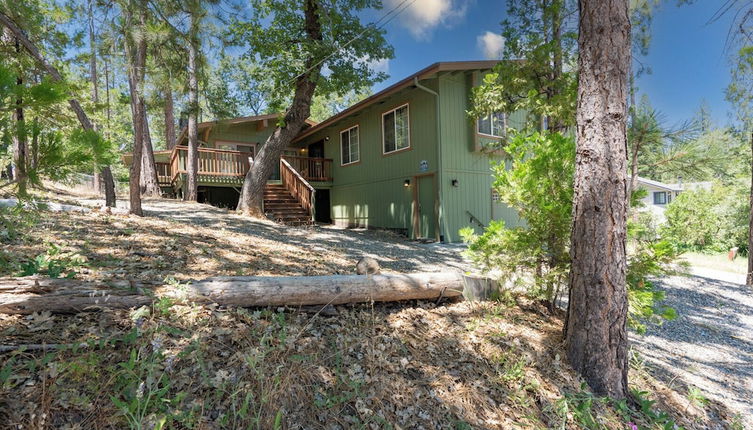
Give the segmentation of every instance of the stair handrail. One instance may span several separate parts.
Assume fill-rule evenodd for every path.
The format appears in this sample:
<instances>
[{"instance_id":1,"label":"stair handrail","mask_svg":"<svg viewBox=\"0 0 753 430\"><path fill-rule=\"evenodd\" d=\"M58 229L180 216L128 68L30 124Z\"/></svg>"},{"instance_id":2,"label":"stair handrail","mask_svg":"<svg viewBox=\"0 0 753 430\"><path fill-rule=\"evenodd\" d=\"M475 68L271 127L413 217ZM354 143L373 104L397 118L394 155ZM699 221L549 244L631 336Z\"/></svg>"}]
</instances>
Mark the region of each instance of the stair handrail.
<instances>
[{"instance_id":1,"label":"stair handrail","mask_svg":"<svg viewBox=\"0 0 753 430\"><path fill-rule=\"evenodd\" d=\"M293 168L287 160L280 158L280 176L282 184L299 203L303 209L307 211L310 215L312 220L314 215L313 210L315 190L313 186L307 181L303 177L300 173ZM289 180L289 175L294 180Z\"/></svg>"},{"instance_id":2,"label":"stair handrail","mask_svg":"<svg viewBox=\"0 0 753 430\"><path fill-rule=\"evenodd\" d=\"M470 217L470 220L468 221L475 223L482 228L486 228L486 225L475 216L470 211L466 210L466 214Z\"/></svg>"}]
</instances>

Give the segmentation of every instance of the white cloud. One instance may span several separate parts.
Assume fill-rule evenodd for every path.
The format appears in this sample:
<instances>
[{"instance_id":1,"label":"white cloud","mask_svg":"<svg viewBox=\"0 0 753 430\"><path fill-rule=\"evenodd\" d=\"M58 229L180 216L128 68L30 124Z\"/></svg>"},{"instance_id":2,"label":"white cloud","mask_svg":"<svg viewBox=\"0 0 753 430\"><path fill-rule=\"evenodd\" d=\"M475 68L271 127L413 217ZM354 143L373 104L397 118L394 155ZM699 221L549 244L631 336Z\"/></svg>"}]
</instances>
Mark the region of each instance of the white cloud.
<instances>
[{"instance_id":1,"label":"white cloud","mask_svg":"<svg viewBox=\"0 0 753 430\"><path fill-rule=\"evenodd\" d=\"M505 45L505 38L498 34L488 31L477 37L477 42L478 46L482 51L486 59L494 60L503 58L502 57Z\"/></svg>"},{"instance_id":2,"label":"white cloud","mask_svg":"<svg viewBox=\"0 0 753 430\"><path fill-rule=\"evenodd\" d=\"M409 30L416 39L429 39L433 29L440 25L450 26L465 16L468 4L468 0L404 0L408 2L407 6L403 0L385 0L386 5L385 9L389 11L396 7L400 14L400 23Z\"/></svg>"},{"instance_id":3,"label":"white cloud","mask_svg":"<svg viewBox=\"0 0 753 430\"><path fill-rule=\"evenodd\" d=\"M369 66L371 70L377 73L389 73L389 61L388 57L383 59L368 61Z\"/></svg>"}]
</instances>

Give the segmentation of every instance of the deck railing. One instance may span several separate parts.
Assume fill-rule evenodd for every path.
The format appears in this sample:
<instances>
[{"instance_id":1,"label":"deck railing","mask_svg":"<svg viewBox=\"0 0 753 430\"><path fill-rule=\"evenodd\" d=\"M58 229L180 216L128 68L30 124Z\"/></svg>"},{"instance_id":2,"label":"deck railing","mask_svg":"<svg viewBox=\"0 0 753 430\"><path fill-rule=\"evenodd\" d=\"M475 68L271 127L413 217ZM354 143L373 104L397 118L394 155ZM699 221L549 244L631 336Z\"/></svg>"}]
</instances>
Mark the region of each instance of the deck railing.
<instances>
[{"instance_id":1,"label":"deck railing","mask_svg":"<svg viewBox=\"0 0 753 430\"><path fill-rule=\"evenodd\" d=\"M283 185L294 198L299 202L300 206L310 214L313 221L313 213L315 189L305 180L299 172L294 169L286 158L280 159L280 177Z\"/></svg>"},{"instance_id":2,"label":"deck railing","mask_svg":"<svg viewBox=\"0 0 753 430\"><path fill-rule=\"evenodd\" d=\"M172 180L172 176L170 173L171 167L169 162L155 162L156 172L157 170L158 181L159 185L163 187L170 186Z\"/></svg>"},{"instance_id":3,"label":"deck railing","mask_svg":"<svg viewBox=\"0 0 753 430\"><path fill-rule=\"evenodd\" d=\"M244 176L249 168L249 158L250 154L245 152L205 148L199 148L198 153L198 175L223 176ZM170 163L173 179L179 174L183 173L187 173L188 159L188 147L184 146L176 146L173 150Z\"/></svg>"},{"instance_id":4,"label":"deck railing","mask_svg":"<svg viewBox=\"0 0 753 430\"><path fill-rule=\"evenodd\" d=\"M199 148L198 175L217 176L244 177L250 167L249 160L251 153L210 148ZM287 160L290 167L295 170L307 181L332 181L331 171L332 159L291 156L282 156ZM188 146L175 146L173 150L169 163L156 163L164 166L164 172L158 167L158 173L162 184L164 174L165 182L169 183L176 180L179 174L187 174L188 156Z\"/></svg>"},{"instance_id":5,"label":"deck railing","mask_svg":"<svg viewBox=\"0 0 753 430\"><path fill-rule=\"evenodd\" d=\"M325 182L332 181L331 171L332 159L292 156L284 155L283 158L288 161L292 168L299 172L304 178L310 181L320 181Z\"/></svg>"}]
</instances>

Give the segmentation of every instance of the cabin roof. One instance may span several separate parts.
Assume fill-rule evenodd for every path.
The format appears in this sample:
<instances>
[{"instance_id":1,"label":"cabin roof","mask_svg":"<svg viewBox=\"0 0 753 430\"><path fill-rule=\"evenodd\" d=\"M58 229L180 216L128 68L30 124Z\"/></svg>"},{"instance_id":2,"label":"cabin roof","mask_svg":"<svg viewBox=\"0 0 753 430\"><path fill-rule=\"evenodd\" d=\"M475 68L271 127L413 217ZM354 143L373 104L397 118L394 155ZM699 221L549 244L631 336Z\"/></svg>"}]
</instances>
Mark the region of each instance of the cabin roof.
<instances>
[{"instance_id":1,"label":"cabin roof","mask_svg":"<svg viewBox=\"0 0 753 430\"><path fill-rule=\"evenodd\" d=\"M232 125L252 122L276 120L281 114L276 113L270 114L249 116L203 122L199 123L197 127L200 133L204 129L220 124L227 125ZM187 125L181 129L181 131L175 143L180 142L187 136ZM306 122L310 126L314 126L317 124L315 121L307 119Z\"/></svg>"},{"instance_id":2,"label":"cabin roof","mask_svg":"<svg viewBox=\"0 0 753 430\"><path fill-rule=\"evenodd\" d=\"M331 125L339 120L365 108L378 101L399 91L412 85L415 80L421 80L433 77L438 73L448 71L479 70L484 70L491 69L500 62L497 60L486 60L482 61L437 62L411 75L363 100L349 107L299 134L293 141L299 141L308 136L318 131Z\"/></svg>"}]
</instances>

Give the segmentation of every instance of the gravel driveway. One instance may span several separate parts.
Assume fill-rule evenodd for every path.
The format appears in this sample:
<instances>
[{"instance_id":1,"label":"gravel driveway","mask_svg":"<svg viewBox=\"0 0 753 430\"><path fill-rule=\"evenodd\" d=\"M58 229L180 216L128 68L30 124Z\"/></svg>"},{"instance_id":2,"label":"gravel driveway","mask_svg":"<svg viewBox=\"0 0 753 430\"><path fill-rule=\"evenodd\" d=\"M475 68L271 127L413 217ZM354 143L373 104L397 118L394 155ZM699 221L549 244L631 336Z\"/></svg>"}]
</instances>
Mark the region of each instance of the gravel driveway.
<instances>
[{"instance_id":1,"label":"gravel driveway","mask_svg":"<svg viewBox=\"0 0 753 430\"><path fill-rule=\"evenodd\" d=\"M696 269L691 277L670 277L660 282L659 287L666 292L666 304L676 309L679 316L674 320L666 322L660 327L651 327L645 336L635 336L633 343L642 357L649 363L653 365L671 381L677 379L697 388L707 397L720 401L739 413L746 428L753 428L753 289L737 282L736 277L720 276L714 271Z\"/></svg>"}]
</instances>

